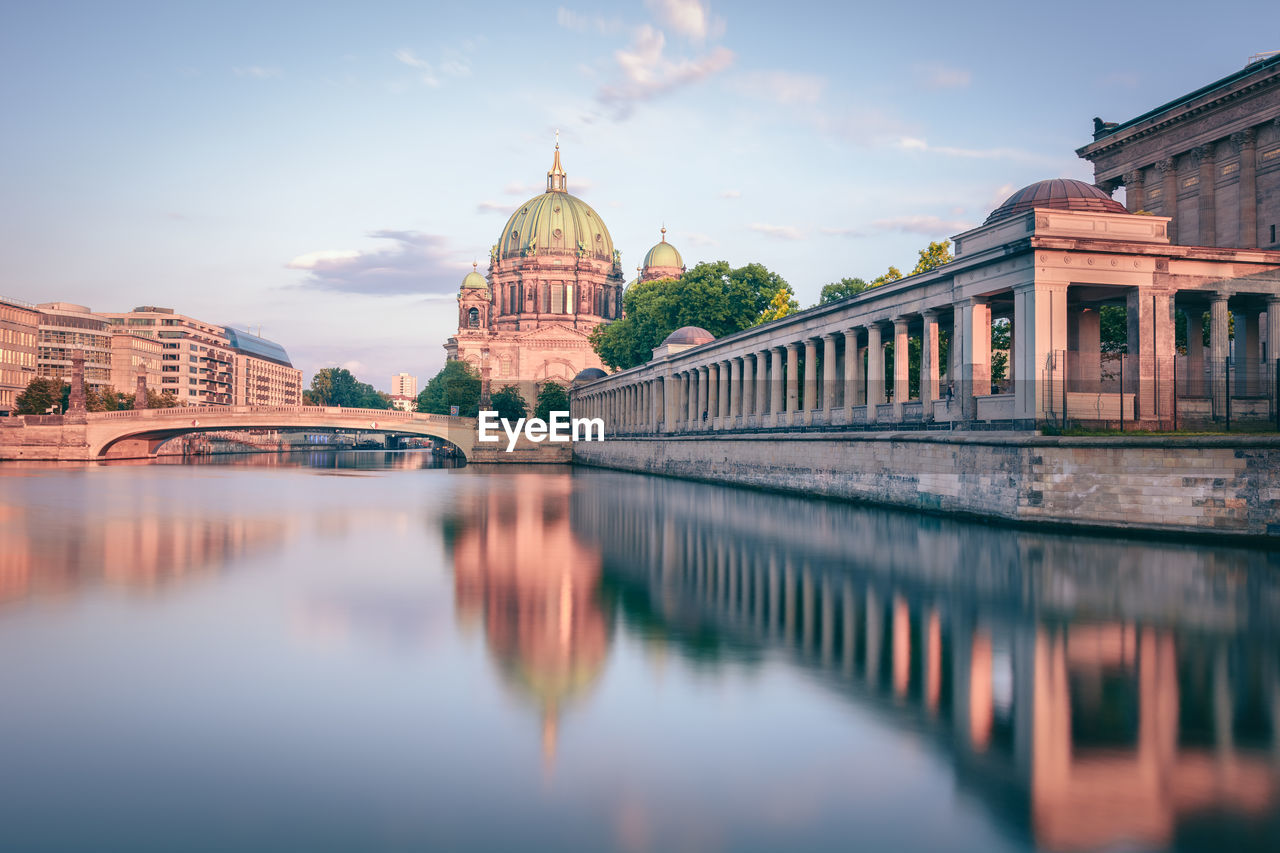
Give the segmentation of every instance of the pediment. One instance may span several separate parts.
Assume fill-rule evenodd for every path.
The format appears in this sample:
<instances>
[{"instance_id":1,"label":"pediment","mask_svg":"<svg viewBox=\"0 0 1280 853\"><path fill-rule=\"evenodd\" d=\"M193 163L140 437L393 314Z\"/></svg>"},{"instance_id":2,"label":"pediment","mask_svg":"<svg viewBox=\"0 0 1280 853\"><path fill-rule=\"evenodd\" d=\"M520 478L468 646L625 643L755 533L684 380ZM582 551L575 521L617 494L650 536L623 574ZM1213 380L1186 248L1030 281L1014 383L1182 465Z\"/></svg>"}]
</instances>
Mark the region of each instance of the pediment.
<instances>
[{"instance_id":1,"label":"pediment","mask_svg":"<svg viewBox=\"0 0 1280 853\"><path fill-rule=\"evenodd\" d=\"M588 335L578 330L558 324L550 324L527 332L523 332L514 337L516 341L526 342L581 341L588 341Z\"/></svg>"}]
</instances>

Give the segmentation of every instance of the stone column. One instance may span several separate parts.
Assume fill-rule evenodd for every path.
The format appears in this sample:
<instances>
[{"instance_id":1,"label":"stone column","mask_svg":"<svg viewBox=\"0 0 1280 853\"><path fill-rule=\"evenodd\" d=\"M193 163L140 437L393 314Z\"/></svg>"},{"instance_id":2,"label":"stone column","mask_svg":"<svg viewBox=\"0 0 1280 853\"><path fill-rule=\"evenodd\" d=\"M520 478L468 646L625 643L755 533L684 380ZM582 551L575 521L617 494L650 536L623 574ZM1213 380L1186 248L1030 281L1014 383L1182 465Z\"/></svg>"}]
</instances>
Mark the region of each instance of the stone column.
<instances>
[{"instance_id":1,"label":"stone column","mask_svg":"<svg viewBox=\"0 0 1280 853\"><path fill-rule=\"evenodd\" d=\"M769 354L765 351L754 353L755 369L755 402L754 411L757 426L764 426L768 407L770 382L769 369Z\"/></svg>"},{"instance_id":2,"label":"stone column","mask_svg":"<svg viewBox=\"0 0 1280 853\"><path fill-rule=\"evenodd\" d=\"M699 386L697 420L695 429L709 429L710 409L710 366L703 366L698 368Z\"/></svg>"},{"instance_id":3,"label":"stone column","mask_svg":"<svg viewBox=\"0 0 1280 853\"><path fill-rule=\"evenodd\" d=\"M686 384L688 388L687 403L687 417L686 430L695 430L700 422L698 414L700 410L699 391L699 371L694 368L686 371Z\"/></svg>"},{"instance_id":4,"label":"stone column","mask_svg":"<svg viewBox=\"0 0 1280 853\"><path fill-rule=\"evenodd\" d=\"M812 424L817 401L818 377L818 367L817 340L808 337L803 343L805 352L803 399L801 405L802 422L806 424Z\"/></svg>"},{"instance_id":5,"label":"stone column","mask_svg":"<svg viewBox=\"0 0 1280 853\"><path fill-rule=\"evenodd\" d=\"M1064 282L1036 282L1015 287L1013 326L1018 332L1012 338L1011 375L1018 377L1013 389L1014 400L1013 415L1016 428L1031 428L1047 414L1046 403L1053 401L1052 411L1059 413L1066 377L1065 352L1068 346L1068 311L1066 301L1068 285ZM989 366L990 324L983 339L987 346L985 352ZM973 333L977 347L980 332L976 319Z\"/></svg>"},{"instance_id":6,"label":"stone column","mask_svg":"<svg viewBox=\"0 0 1280 853\"><path fill-rule=\"evenodd\" d=\"M678 405L678 387L674 374L668 371L663 378L663 390L662 394L663 412L662 431L667 433L674 432Z\"/></svg>"},{"instance_id":7,"label":"stone column","mask_svg":"<svg viewBox=\"0 0 1280 853\"><path fill-rule=\"evenodd\" d=\"M1268 298L1267 321L1267 361L1274 367L1280 358L1280 296L1273 296Z\"/></svg>"},{"instance_id":8,"label":"stone column","mask_svg":"<svg viewBox=\"0 0 1280 853\"><path fill-rule=\"evenodd\" d=\"M823 365L823 378L821 399L827 425L833 423L837 397L837 333L830 333L824 336Z\"/></svg>"},{"instance_id":9,"label":"stone column","mask_svg":"<svg viewBox=\"0 0 1280 853\"><path fill-rule=\"evenodd\" d=\"M1210 360L1211 386L1213 395L1215 416L1221 416L1223 411L1220 407L1225 406L1227 389L1225 382L1225 370L1224 366L1229 354L1229 345L1228 294L1218 293L1212 297L1210 305Z\"/></svg>"},{"instance_id":10,"label":"stone column","mask_svg":"<svg viewBox=\"0 0 1280 853\"><path fill-rule=\"evenodd\" d=\"M1156 164L1162 178L1163 215L1171 218L1166 229L1171 244L1179 244L1177 209L1178 185L1176 158L1170 157L1162 160Z\"/></svg>"},{"instance_id":11,"label":"stone column","mask_svg":"<svg viewBox=\"0 0 1280 853\"><path fill-rule=\"evenodd\" d=\"M730 391L731 383L730 377L731 367L731 362L726 360L719 363L719 384L718 407L718 416L721 428L726 428L730 425L726 423L730 419L731 401Z\"/></svg>"},{"instance_id":12,"label":"stone column","mask_svg":"<svg viewBox=\"0 0 1280 853\"><path fill-rule=\"evenodd\" d=\"M735 427L740 425L743 414L743 391L742 382L743 364L744 358L734 358L729 361L730 381L729 399L730 403L729 416L732 420Z\"/></svg>"},{"instance_id":13,"label":"stone column","mask_svg":"<svg viewBox=\"0 0 1280 853\"><path fill-rule=\"evenodd\" d=\"M784 347L775 347L770 350L771 360L769 383L770 389L770 405L771 421L774 426L780 426L786 423L783 410L783 378L784 370L783 365Z\"/></svg>"},{"instance_id":14,"label":"stone column","mask_svg":"<svg viewBox=\"0 0 1280 853\"><path fill-rule=\"evenodd\" d=\"M934 401L938 398L939 372L938 360L939 340L938 313L936 309L926 309L922 314L923 322L919 384L919 392L925 421L934 421Z\"/></svg>"},{"instance_id":15,"label":"stone column","mask_svg":"<svg viewBox=\"0 0 1280 853\"><path fill-rule=\"evenodd\" d=\"M875 423L878 419L877 406L884 401L885 392L884 371L884 355L879 323L873 322L867 326L868 342L867 346L866 407L866 423Z\"/></svg>"},{"instance_id":16,"label":"stone column","mask_svg":"<svg viewBox=\"0 0 1280 853\"><path fill-rule=\"evenodd\" d=\"M909 330L907 317L903 316L894 319L894 382L893 415L895 422L900 423L904 420L903 407L909 396Z\"/></svg>"},{"instance_id":17,"label":"stone column","mask_svg":"<svg viewBox=\"0 0 1280 853\"><path fill-rule=\"evenodd\" d=\"M1257 229L1256 150L1256 131L1252 128L1231 135L1231 141L1239 153L1239 232L1235 246L1243 248L1253 248L1257 246Z\"/></svg>"},{"instance_id":18,"label":"stone column","mask_svg":"<svg viewBox=\"0 0 1280 853\"><path fill-rule=\"evenodd\" d=\"M1144 172L1139 169L1123 174L1126 190L1126 208L1131 214L1143 209L1145 201L1144 190Z\"/></svg>"},{"instance_id":19,"label":"stone column","mask_svg":"<svg viewBox=\"0 0 1280 853\"><path fill-rule=\"evenodd\" d=\"M797 342L786 345L786 411L787 415L785 422L791 424L799 423L798 412L800 404L799 365L799 356L801 344Z\"/></svg>"},{"instance_id":20,"label":"stone column","mask_svg":"<svg viewBox=\"0 0 1280 853\"><path fill-rule=\"evenodd\" d=\"M1203 393L1204 383L1203 311L1199 304L1193 303L1185 307L1187 344L1186 375L1182 381L1187 383L1186 391L1193 396L1199 396Z\"/></svg>"},{"instance_id":21,"label":"stone column","mask_svg":"<svg viewBox=\"0 0 1280 853\"><path fill-rule=\"evenodd\" d=\"M1216 151L1214 142L1193 149L1193 156L1199 166L1198 203L1199 235L1199 245L1215 247L1217 242L1216 229L1216 203L1215 199L1216 179L1215 163Z\"/></svg>"},{"instance_id":22,"label":"stone column","mask_svg":"<svg viewBox=\"0 0 1280 853\"><path fill-rule=\"evenodd\" d=\"M863 366L858 343L858 332L856 328L851 328L843 331L845 346L843 404L846 425L852 422L852 408L859 404L860 394L863 375Z\"/></svg>"},{"instance_id":23,"label":"stone column","mask_svg":"<svg viewBox=\"0 0 1280 853\"><path fill-rule=\"evenodd\" d=\"M755 360L754 354L746 354L740 361L740 383L741 395L737 405L738 413L741 417L741 425L745 427L749 425L749 419L755 414L755 403L756 397L754 364Z\"/></svg>"},{"instance_id":24,"label":"stone column","mask_svg":"<svg viewBox=\"0 0 1280 853\"><path fill-rule=\"evenodd\" d=\"M716 428L717 424L720 394L719 393L719 363L713 363L707 366L708 386L705 426L709 429Z\"/></svg>"},{"instance_id":25,"label":"stone column","mask_svg":"<svg viewBox=\"0 0 1280 853\"><path fill-rule=\"evenodd\" d=\"M77 350L72 353L71 360L70 392L67 413L83 414L87 412L87 403L85 381L85 357L83 351Z\"/></svg>"},{"instance_id":26,"label":"stone column","mask_svg":"<svg viewBox=\"0 0 1280 853\"><path fill-rule=\"evenodd\" d=\"M136 381L135 393L134 410L148 409L148 391L147 387L145 367L140 366Z\"/></svg>"}]
</instances>

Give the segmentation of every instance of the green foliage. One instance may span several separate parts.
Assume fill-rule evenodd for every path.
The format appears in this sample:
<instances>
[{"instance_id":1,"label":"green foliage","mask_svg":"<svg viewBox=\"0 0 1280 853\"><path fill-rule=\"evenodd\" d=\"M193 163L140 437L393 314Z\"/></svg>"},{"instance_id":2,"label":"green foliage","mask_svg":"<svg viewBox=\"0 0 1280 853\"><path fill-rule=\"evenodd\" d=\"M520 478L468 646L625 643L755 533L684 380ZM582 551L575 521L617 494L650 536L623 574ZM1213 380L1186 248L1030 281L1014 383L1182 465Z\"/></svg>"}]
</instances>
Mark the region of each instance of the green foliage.
<instances>
[{"instance_id":1,"label":"green foliage","mask_svg":"<svg viewBox=\"0 0 1280 853\"><path fill-rule=\"evenodd\" d=\"M854 296L868 289L870 285L863 279L855 277L851 278L847 277L837 282L833 282L823 286L820 297L820 304L825 304Z\"/></svg>"},{"instance_id":2,"label":"green foliage","mask_svg":"<svg viewBox=\"0 0 1280 853\"><path fill-rule=\"evenodd\" d=\"M527 417L528 406L525 400L516 386L508 384L490 395L490 408L498 413L498 418L505 419L514 424L520 419Z\"/></svg>"},{"instance_id":3,"label":"green foliage","mask_svg":"<svg viewBox=\"0 0 1280 853\"><path fill-rule=\"evenodd\" d=\"M1125 306L1106 305L1100 308L1100 327L1101 351L1105 353L1126 353L1128 349L1128 332L1127 311Z\"/></svg>"},{"instance_id":4,"label":"green foliage","mask_svg":"<svg viewBox=\"0 0 1280 853\"><path fill-rule=\"evenodd\" d=\"M612 369L626 369L649 361L654 349L672 332L684 326L700 326L718 338L763 323L778 292L783 292L792 311L798 307L791 298L794 294L790 286L782 277L759 264L750 264L732 270L726 261L700 263L686 272L680 280L661 279L633 284L624 294L624 318L596 327L591 336L591 344L603 362Z\"/></svg>"},{"instance_id":5,"label":"green foliage","mask_svg":"<svg viewBox=\"0 0 1280 853\"><path fill-rule=\"evenodd\" d=\"M31 380L26 389L16 396L14 413L19 414L46 414L52 406L54 414L65 410L65 402L71 387L57 379L49 378L36 378Z\"/></svg>"},{"instance_id":6,"label":"green foliage","mask_svg":"<svg viewBox=\"0 0 1280 853\"><path fill-rule=\"evenodd\" d=\"M774 296L761 318L761 323L781 319L799 310L798 302L786 291L779 290Z\"/></svg>"},{"instance_id":7,"label":"green foliage","mask_svg":"<svg viewBox=\"0 0 1280 853\"><path fill-rule=\"evenodd\" d=\"M900 270L895 266L891 265L884 274L873 279L869 286L876 287L894 281L901 279L903 276Z\"/></svg>"},{"instance_id":8,"label":"green foliage","mask_svg":"<svg viewBox=\"0 0 1280 853\"><path fill-rule=\"evenodd\" d=\"M545 420L549 420L551 411L569 411L569 400L565 386L549 379L540 388L535 406L535 417Z\"/></svg>"},{"instance_id":9,"label":"green foliage","mask_svg":"<svg viewBox=\"0 0 1280 853\"><path fill-rule=\"evenodd\" d=\"M392 407L388 396L377 391L369 384L358 381L346 368L324 368L315 374L311 383L308 405L337 406L353 408L388 409Z\"/></svg>"},{"instance_id":10,"label":"green foliage","mask_svg":"<svg viewBox=\"0 0 1280 853\"><path fill-rule=\"evenodd\" d=\"M481 381L475 370L465 362L457 360L448 360L440 371L426 385L418 396L416 406L418 412L449 415L451 406L458 405L460 417L477 417L481 392Z\"/></svg>"},{"instance_id":11,"label":"green foliage","mask_svg":"<svg viewBox=\"0 0 1280 853\"><path fill-rule=\"evenodd\" d=\"M1006 318L1000 318L993 321L991 325L991 351L990 378L992 382L1003 382L1007 377L1009 358L1009 352L1012 342L1012 322Z\"/></svg>"},{"instance_id":12,"label":"green foliage","mask_svg":"<svg viewBox=\"0 0 1280 853\"><path fill-rule=\"evenodd\" d=\"M148 408L170 408L178 406L178 400L172 391L166 391L159 393L152 389L148 388L147 393ZM134 400L132 394L130 397L130 408L132 408Z\"/></svg>"},{"instance_id":13,"label":"green foliage","mask_svg":"<svg viewBox=\"0 0 1280 853\"><path fill-rule=\"evenodd\" d=\"M950 262L954 259L950 249L951 243L949 239L938 242L930 242L926 248L919 250L917 264L910 275L917 275L937 268Z\"/></svg>"}]
</instances>

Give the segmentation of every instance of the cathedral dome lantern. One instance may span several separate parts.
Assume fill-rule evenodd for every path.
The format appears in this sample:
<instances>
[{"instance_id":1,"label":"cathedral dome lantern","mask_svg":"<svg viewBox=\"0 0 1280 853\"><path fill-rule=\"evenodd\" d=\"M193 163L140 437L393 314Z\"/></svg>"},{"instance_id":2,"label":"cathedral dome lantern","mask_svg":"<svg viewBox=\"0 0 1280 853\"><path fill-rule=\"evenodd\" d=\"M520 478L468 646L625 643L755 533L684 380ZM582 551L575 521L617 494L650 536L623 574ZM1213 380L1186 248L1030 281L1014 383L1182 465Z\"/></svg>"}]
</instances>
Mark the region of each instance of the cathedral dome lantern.
<instances>
[{"instance_id":1,"label":"cathedral dome lantern","mask_svg":"<svg viewBox=\"0 0 1280 853\"><path fill-rule=\"evenodd\" d=\"M469 272L464 278L461 285L461 291L465 292L469 290L478 290L487 292L489 288L488 283L484 276L478 273L478 263L473 263L473 271Z\"/></svg>"}]
</instances>

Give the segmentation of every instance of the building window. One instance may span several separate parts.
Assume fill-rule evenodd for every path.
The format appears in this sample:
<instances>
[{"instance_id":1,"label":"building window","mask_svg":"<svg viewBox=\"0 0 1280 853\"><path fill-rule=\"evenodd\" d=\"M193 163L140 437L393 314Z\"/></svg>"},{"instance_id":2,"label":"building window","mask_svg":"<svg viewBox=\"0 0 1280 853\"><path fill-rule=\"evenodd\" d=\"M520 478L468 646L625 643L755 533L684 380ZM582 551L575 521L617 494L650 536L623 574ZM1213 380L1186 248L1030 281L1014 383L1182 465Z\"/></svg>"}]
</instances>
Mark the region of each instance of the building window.
<instances>
[{"instance_id":1,"label":"building window","mask_svg":"<svg viewBox=\"0 0 1280 853\"><path fill-rule=\"evenodd\" d=\"M550 313L556 314L560 314L564 313L564 287L560 284L553 284L550 288Z\"/></svg>"},{"instance_id":2,"label":"building window","mask_svg":"<svg viewBox=\"0 0 1280 853\"><path fill-rule=\"evenodd\" d=\"M480 317L478 309L473 307L468 310L468 323L469 327L474 329L479 327L480 323Z\"/></svg>"}]
</instances>

